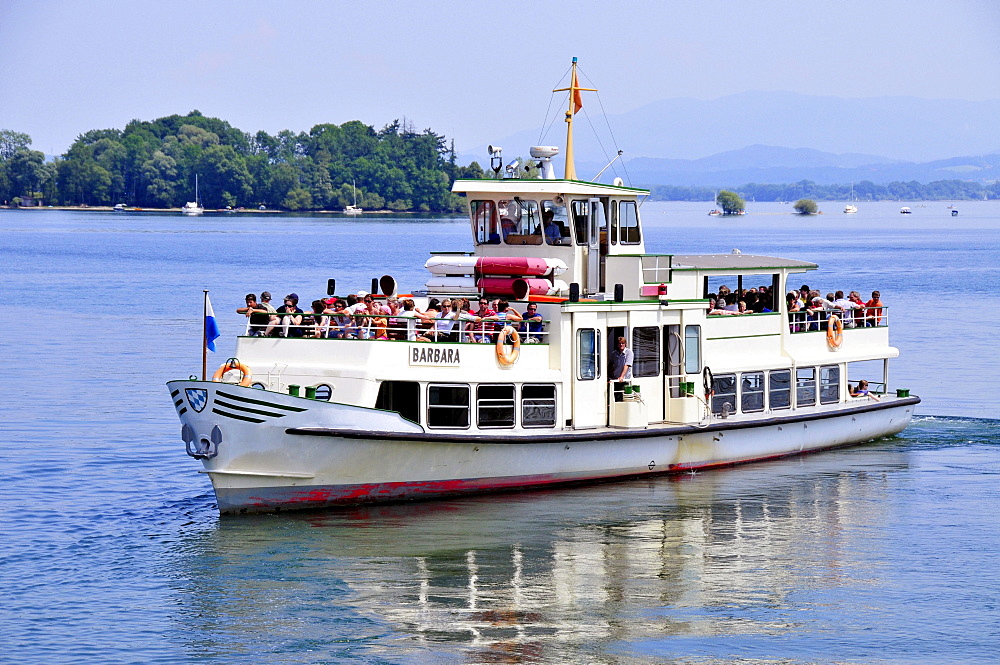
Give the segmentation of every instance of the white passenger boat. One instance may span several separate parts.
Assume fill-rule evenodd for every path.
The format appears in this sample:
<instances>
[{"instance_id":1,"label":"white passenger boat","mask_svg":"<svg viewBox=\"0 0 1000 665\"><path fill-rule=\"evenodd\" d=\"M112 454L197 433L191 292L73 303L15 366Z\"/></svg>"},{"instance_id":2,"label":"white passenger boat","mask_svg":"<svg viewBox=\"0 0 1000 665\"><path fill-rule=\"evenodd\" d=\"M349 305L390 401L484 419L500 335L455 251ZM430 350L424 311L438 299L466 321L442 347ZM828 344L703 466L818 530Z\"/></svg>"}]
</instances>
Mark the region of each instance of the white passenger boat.
<instances>
[{"instance_id":1,"label":"white passenger boat","mask_svg":"<svg viewBox=\"0 0 1000 665\"><path fill-rule=\"evenodd\" d=\"M428 298L473 293L485 299L507 292L516 311L534 305L545 321L527 334L531 342L512 346L513 326L475 333L493 343L477 343L470 332L448 342L290 337L239 336L234 361L216 371L217 380L175 380L168 383L188 454L200 461L213 484L222 513L269 511L415 499L684 472L851 445L900 432L910 422L918 397L887 389L889 360L899 354L889 343L888 308L849 310L838 315L787 313L783 295L817 265L804 261L739 253L696 256L646 253L639 203L646 190L578 180L573 161L572 120L581 103L574 58L570 87L564 179L555 179L552 147L532 148L532 158L539 158L543 179L459 180L452 190L468 196L473 251L434 254L427 293L415 300L424 308ZM779 311L737 316L710 313L709 293L723 282L736 289L764 284L775 294ZM617 338L624 337L634 354L632 381L613 383L607 361ZM852 396L860 378L869 381L873 394ZM394 279L382 279L381 291L394 296ZM546 295L535 295L535 281L549 284Z\"/></svg>"}]
</instances>

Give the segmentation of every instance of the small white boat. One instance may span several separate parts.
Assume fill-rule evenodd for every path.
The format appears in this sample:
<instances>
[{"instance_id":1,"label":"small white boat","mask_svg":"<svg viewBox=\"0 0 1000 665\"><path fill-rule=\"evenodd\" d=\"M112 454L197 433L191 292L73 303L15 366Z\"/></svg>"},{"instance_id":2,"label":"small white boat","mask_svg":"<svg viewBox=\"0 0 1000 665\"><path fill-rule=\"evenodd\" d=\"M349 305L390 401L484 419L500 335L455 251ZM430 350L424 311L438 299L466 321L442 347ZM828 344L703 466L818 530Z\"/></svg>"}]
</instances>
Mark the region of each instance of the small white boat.
<instances>
[{"instance_id":1,"label":"small white boat","mask_svg":"<svg viewBox=\"0 0 1000 665\"><path fill-rule=\"evenodd\" d=\"M712 209L708 214L710 216L720 216L723 214L721 210L716 209Z\"/></svg>"},{"instance_id":2,"label":"small white boat","mask_svg":"<svg viewBox=\"0 0 1000 665\"><path fill-rule=\"evenodd\" d=\"M352 186L354 194L354 204L346 206L343 210L343 213L347 215L359 215L363 213L363 209L357 205L356 187L355 183L352 179Z\"/></svg>"},{"instance_id":3,"label":"small white boat","mask_svg":"<svg viewBox=\"0 0 1000 665\"><path fill-rule=\"evenodd\" d=\"M854 214L858 212L858 207L852 204L846 204L843 211L846 214Z\"/></svg>"},{"instance_id":4,"label":"small white boat","mask_svg":"<svg viewBox=\"0 0 1000 665\"><path fill-rule=\"evenodd\" d=\"M912 214L912 212L910 208L905 206L900 209L900 214Z\"/></svg>"},{"instance_id":5,"label":"small white boat","mask_svg":"<svg viewBox=\"0 0 1000 665\"><path fill-rule=\"evenodd\" d=\"M125 204L119 203L114 206L113 209L116 212L121 212L126 211L127 208L126 208Z\"/></svg>"},{"instance_id":6,"label":"small white boat","mask_svg":"<svg viewBox=\"0 0 1000 665\"><path fill-rule=\"evenodd\" d=\"M195 202L186 202L181 209L182 214L192 216L202 215L204 212L204 208L201 204L198 191L198 176L196 173L195 186Z\"/></svg>"}]
</instances>

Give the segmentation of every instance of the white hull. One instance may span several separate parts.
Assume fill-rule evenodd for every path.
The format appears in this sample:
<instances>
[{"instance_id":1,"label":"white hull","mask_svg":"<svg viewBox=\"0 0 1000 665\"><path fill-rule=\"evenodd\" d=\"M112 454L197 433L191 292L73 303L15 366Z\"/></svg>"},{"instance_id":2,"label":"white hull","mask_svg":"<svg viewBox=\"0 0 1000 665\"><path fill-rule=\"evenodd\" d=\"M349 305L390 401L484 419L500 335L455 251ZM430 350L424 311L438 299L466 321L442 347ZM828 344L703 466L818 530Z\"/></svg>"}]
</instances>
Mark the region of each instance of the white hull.
<instances>
[{"instance_id":1,"label":"white hull","mask_svg":"<svg viewBox=\"0 0 1000 665\"><path fill-rule=\"evenodd\" d=\"M514 429L485 433L430 433L390 412L306 399L219 383L174 380L168 384L182 423L189 425L194 436L189 448L216 456L203 460L223 513L299 509L428 498L686 471L767 459L854 444L898 433L909 424L917 397L819 407L761 417L714 418L703 426L658 425L643 429L610 429L546 431ZM184 389L207 389L209 401L200 413L195 412ZM221 441L212 445L212 431L217 425Z\"/></svg>"},{"instance_id":2,"label":"white hull","mask_svg":"<svg viewBox=\"0 0 1000 665\"><path fill-rule=\"evenodd\" d=\"M201 207L194 203L189 202L184 205L181 210L182 214L190 216L196 216L204 214L204 208Z\"/></svg>"}]
</instances>

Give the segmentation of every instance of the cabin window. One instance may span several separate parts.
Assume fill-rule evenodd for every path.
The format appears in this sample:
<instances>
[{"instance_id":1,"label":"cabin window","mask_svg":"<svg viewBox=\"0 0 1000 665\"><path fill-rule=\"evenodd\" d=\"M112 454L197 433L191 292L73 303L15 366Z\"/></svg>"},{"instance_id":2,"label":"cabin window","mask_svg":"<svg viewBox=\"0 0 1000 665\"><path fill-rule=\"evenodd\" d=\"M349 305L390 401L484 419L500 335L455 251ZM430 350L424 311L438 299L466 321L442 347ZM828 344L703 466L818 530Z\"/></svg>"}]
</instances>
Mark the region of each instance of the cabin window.
<instances>
[{"instance_id":1,"label":"cabin window","mask_svg":"<svg viewBox=\"0 0 1000 665\"><path fill-rule=\"evenodd\" d=\"M522 427L554 427L556 420L556 392L555 385L547 384L523 384L521 392Z\"/></svg>"},{"instance_id":2,"label":"cabin window","mask_svg":"<svg viewBox=\"0 0 1000 665\"><path fill-rule=\"evenodd\" d=\"M559 205L549 199L542 202L542 218L544 225L544 233L546 241L549 245L566 245L571 243L568 222L567 210L565 206Z\"/></svg>"},{"instance_id":3,"label":"cabin window","mask_svg":"<svg viewBox=\"0 0 1000 665\"><path fill-rule=\"evenodd\" d=\"M669 379L670 397L675 398L680 397L680 378L682 367L683 348L679 325L664 325L663 330L664 345L666 350L666 364L665 371Z\"/></svg>"},{"instance_id":4,"label":"cabin window","mask_svg":"<svg viewBox=\"0 0 1000 665\"><path fill-rule=\"evenodd\" d=\"M816 404L816 371L814 367L796 369L796 407L808 406L812 406Z\"/></svg>"},{"instance_id":5,"label":"cabin window","mask_svg":"<svg viewBox=\"0 0 1000 665\"><path fill-rule=\"evenodd\" d=\"M685 373L692 374L696 374L701 371L700 352L700 326L694 325L685 326L685 349L684 353Z\"/></svg>"},{"instance_id":6,"label":"cabin window","mask_svg":"<svg viewBox=\"0 0 1000 665\"><path fill-rule=\"evenodd\" d=\"M835 403L840 402L840 370L839 366L833 365L831 366L824 366L820 368L820 402L824 404Z\"/></svg>"},{"instance_id":7,"label":"cabin window","mask_svg":"<svg viewBox=\"0 0 1000 665\"><path fill-rule=\"evenodd\" d=\"M448 428L469 428L470 392L468 385L436 384L428 384L428 395L427 422L429 427Z\"/></svg>"},{"instance_id":8,"label":"cabin window","mask_svg":"<svg viewBox=\"0 0 1000 665\"><path fill-rule=\"evenodd\" d=\"M475 237L477 244L499 244L501 239L501 232L495 203L491 200L473 200L470 205Z\"/></svg>"},{"instance_id":9,"label":"cabin window","mask_svg":"<svg viewBox=\"0 0 1000 665\"><path fill-rule=\"evenodd\" d=\"M659 329L655 326L649 327L635 327L632 331L632 338L634 361L632 371L633 377L654 377L659 375L660 365Z\"/></svg>"},{"instance_id":10,"label":"cabin window","mask_svg":"<svg viewBox=\"0 0 1000 665\"><path fill-rule=\"evenodd\" d=\"M589 201L585 200L574 200L571 204L571 208L573 215L573 219L577 245L588 245L589 237Z\"/></svg>"},{"instance_id":11,"label":"cabin window","mask_svg":"<svg viewBox=\"0 0 1000 665\"><path fill-rule=\"evenodd\" d=\"M379 386L379 391L376 399L375 408L384 410L397 412L401 417L415 423L419 423L420 413L420 386L418 382L396 381L384 381Z\"/></svg>"},{"instance_id":12,"label":"cabin window","mask_svg":"<svg viewBox=\"0 0 1000 665\"><path fill-rule=\"evenodd\" d=\"M712 389L714 392L711 403L713 413L718 414L726 413L728 415L736 412L736 374L725 374L713 376Z\"/></svg>"},{"instance_id":13,"label":"cabin window","mask_svg":"<svg viewBox=\"0 0 1000 665\"><path fill-rule=\"evenodd\" d=\"M619 236L621 244L640 244L641 240L636 203L635 201L623 201L619 203Z\"/></svg>"},{"instance_id":14,"label":"cabin window","mask_svg":"<svg viewBox=\"0 0 1000 665\"><path fill-rule=\"evenodd\" d=\"M512 245L542 245L542 235L541 220L537 202L532 200L526 201L516 197L511 201L501 201L499 206L501 222L501 228L505 243Z\"/></svg>"},{"instance_id":15,"label":"cabin window","mask_svg":"<svg viewBox=\"0 0 1000 665\"><path fill-rule=\"evenodd\" d=\"M579 367L578 376L579 380L594 380L600 376L599 370L600 364L599 352L600 348L600 330L587 328L578 330Z\"/></svg>"},{"instance_id":16,"label":"cabin window","mask_svg":"<svg viewBox=\"0 0 1000 665\"><path fill-rule=\"evenodd\" d=\"M790 400L790 370L776 370L769 372L769 405L772 410L789 408L791 403Z\"/></svg>"},{"instance_id":17,"label":"cabin window","mask_svg":"<svg viewBox=\"0 0 1000 665\"><path fill-rule=\"evenodd\" d=\"M764 372L746 372L741 375L741 386L740 391L741 407L741 411L745 413L759 412L764 410Z\"/></svg>"},{"instance_id":18,"label":"cabin window","mask_svg":"<svg viewBox=\"0 0 1000 665\"><path fill-rule=\"evenodd\" d=\"M515 389L513 384L482 384L477 387L477 423L480 428L514 427L515 414Z\"/></svg>"}]
</instances>

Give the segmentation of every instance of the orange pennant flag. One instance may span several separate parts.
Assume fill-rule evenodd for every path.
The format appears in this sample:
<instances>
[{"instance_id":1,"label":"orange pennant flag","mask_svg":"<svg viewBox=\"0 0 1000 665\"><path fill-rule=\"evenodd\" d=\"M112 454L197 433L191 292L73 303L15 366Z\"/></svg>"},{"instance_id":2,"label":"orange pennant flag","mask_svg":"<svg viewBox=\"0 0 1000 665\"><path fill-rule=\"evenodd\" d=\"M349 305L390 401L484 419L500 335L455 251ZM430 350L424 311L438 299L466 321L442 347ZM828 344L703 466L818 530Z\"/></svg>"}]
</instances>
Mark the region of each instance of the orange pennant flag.
<instances>
[{"instance_id":1,"label":"orange pennant flag","mask_svg":"<svg viewBox=\"0 0 1000 665\"><path fill-rule=\"evenodd\" d=\"M583 106L581 90L578 86L578 81L575 67L574 67L571 85L571 92L573 103L573 114L575 115Z\"/></svg>"}]
</instances>

